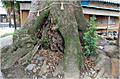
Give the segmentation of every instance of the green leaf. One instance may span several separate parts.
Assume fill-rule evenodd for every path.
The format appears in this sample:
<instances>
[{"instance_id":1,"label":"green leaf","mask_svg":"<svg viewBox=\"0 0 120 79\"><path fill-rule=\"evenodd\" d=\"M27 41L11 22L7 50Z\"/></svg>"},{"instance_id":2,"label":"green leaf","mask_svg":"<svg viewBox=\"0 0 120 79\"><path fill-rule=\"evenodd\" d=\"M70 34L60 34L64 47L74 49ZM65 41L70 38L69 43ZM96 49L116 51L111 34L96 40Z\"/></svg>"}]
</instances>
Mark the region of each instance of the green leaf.
<instances>
[{"instance_id":1,"label":"green leaf","mask_svg":"<svg viewBox=\"0 0 120 79\"><path fill-rule=\"evenodd\" d=\"M84 32L85 36L83 38L85 42L85 46L86 52L84 53L88 55L91 54L95 54L97 52L95 50L97 46L96 45L95 43L97 38L96 29L95 27L99 25L95 24L96 17L94 16L92 17L90 22L92 23L89 24L89 28L85 29L88 31L85 33Z\"/></svg>"}]
</instances>

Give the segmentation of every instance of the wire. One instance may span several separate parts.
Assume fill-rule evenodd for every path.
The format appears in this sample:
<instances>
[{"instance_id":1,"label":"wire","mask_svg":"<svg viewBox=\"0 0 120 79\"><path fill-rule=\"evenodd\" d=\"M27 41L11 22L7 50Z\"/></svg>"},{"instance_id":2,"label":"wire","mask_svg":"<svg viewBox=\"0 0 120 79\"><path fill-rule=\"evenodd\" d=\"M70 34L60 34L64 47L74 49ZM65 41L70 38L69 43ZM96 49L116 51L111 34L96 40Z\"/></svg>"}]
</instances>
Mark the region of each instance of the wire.
<instances>
[{"instance_id":1,"label":"wire","mask_svg":"<svg viewBox=\"0 0 120 79\"><path fill-rule=\"evenodd\" d=\"M38 12L38 13L52 6L53 5L59 4L64 3L62 4L72 5L76 7L83 7L81 6L70 3L63 2L59 3L54 3L56 2L52 3L48 6L47 6L44 8L40 10L36 11L29 11L32 12Z\"/></svg>"}]
</instances>

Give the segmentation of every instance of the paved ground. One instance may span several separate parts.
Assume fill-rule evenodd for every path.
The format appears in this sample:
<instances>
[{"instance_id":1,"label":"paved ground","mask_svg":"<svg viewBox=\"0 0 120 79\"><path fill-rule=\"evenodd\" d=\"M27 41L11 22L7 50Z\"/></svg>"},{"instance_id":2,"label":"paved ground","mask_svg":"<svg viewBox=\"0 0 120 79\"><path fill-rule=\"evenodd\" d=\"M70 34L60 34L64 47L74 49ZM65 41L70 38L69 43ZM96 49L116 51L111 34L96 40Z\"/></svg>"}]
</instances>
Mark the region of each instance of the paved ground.
<instances>
[{"instance_id":1,"label":"paved ground","mask_svg":"<svg viewBox=\"0 0 120 79\"><path fill-rule=\"evenodd\" d=\"M11 35L9 36L5 36L7 37L0 38L0 49L3 47L7 45L13 44L12 43L13 39L12 41L13 36ZM3 76L1 70L1 60L0 62L0 79L3 79ZM0 51L1 51L2 50L0 50Z\"/></svg>"},{"instance_id":2,"label":"paved ground","mask_svg":"<svg viewBox=\"0 0 120 79\"><path fill-rule=\"evenodd\" d=\"M13 37L14 36L10 35L2 38L0 38L0 49L5 46L8 45L12 44L13 39L12 41L12 39Z\"/></svg>"},{"instance_id":3,"label":"paved ground","mask_svg":"<svg viewBox=\"0 0 120 79\"><path fill-rule=\"evenodd\" d=\"M10 27L0 27L0 36L6 33L13 33L15 29L14 27L8 28ZM19 29L19 28L20 27L16 28Z\"/></svg>"},{"instance_id":4,"label":"paved ground","mask_svg":"<svg viewBox=\"0 0 120 79\"><path fill-rule=\"evenodd\" d=\"M0 27L0 36L6 33L13 33L14 32L14 28L4 27Z\"/></svg>"},{"instance_id":5,"label":"paved ground","mask_svg":"<svg viewBox=\"0 0 120 79\"><path fill-rule=\"evenodd\" d=\"M0 79L3 79L3 76L1 70L0 71Z\"/></svg>"},{"instance_id":6,"label":"paved ground","mask_svg":"<svg viewBox=\"0 0 120 79\"><path fill-rule=\"evenodd\" d=\"M1 38L0 39L0 53L1 53L1 48L7 45L8 45L12 44L12 40L13 36L11 35ZM13 33L14 32L14 28L4 27L0 27L0 36L6 33ZM3 75L1 71L1 60L0 62L0 79L3 79ZM1 54L0 54L0 55L1 55Z\"/></svg>"}]
</instances>

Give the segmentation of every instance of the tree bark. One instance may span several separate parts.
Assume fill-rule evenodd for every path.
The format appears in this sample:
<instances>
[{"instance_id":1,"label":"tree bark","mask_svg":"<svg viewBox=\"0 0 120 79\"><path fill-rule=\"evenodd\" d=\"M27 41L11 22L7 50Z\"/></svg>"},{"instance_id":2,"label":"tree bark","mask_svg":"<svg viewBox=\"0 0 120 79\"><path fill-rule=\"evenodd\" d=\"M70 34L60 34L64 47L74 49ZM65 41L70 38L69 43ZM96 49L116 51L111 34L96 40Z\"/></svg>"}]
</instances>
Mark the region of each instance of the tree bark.
<instances>
[{"instance_id":1,"label":"tree bark","mask_svg":"<svg viewBox=\"0 0 120 79\"><path fill-rule=\"evenodd\" d=\"M21 23L20 18L20 10L17 11L19 15L18 14L19 18L19 25Z\"/></svg>"},{"instance_id":2,"label":"tree bark","mask_svg":"<svg viewBox=\"0 0 120 79\"><path fill-rule=\"evenodd\" d=\"M31 12L33 11L37 11L44 8L45 4L46 6L45 2L42 2L37 0L33 0L31 5L32 7L29 14L28 18L22 30L18 35L14 36L13 40L14 42L12 45L11 50L10 48L6 54L7 55L2 55L6 58L5 62L2 63L2 67L3 69L7 68L11 66L17 61L20 60L18 59L24 55L27 55L27 59L26 57L21 60L22 61L24 62L25 61L28 59L32 59L30 58L33 56L29 55L35 53L37 49L39 46L40 39L37 39L35 36L35 34L42 25L38 23L43 23L44 18L46 17L48 13L51 15L54 20L55 25L58 26L58 30L59 30L64 40L65 44L64 47L65 45L64 53L65 53L61 63L60 63L62 66L64 70L65 78L79 78L79 70L80 66L82 66L84 61L83 54L79 37L79 33L78 30L82 32L81 33L80 37L83 37L85 31L88 26L86 25L88 24L83 15L82 11L82 7L78 7L68 4L64 5L64 10L62 10L60 9L61 5L59 4L55 4L51 6L52 7L41 12L39 17L35 16L37 15L37 12ZM80 2L77 3L76 1L69 1L71 2L66 2L68 3L75 4L79 6L81 6ZM36 42L37 42L37 46L33 48L32 49L32 45ZM16 59L12 61L11 60L11 59ZM56 3L61 3L60 1ZM17 52L18 54L20 56L17 56ZM28 49L26 52L25 49ZM32 39L35 38L34 40ZM87 24L84 24L85 23ZM25 53L22 53L23 52Z\"/></svg>"},{"instance_id":3,"label":"tree bark","mask_svg":"<svg viewBox=\"0 0 120 79\"><path fill-rule=\"evenodd\" d=\"M32 48L32 46L38 39L35 38L35 33L36 27L33 26L35 22L35 19L37 22L37 15L36 11L35 14L34 12L30 12L28 16L27 20L23 28L18 34L13 37L13 42L11 46L7 52L5 53L7 54L3 54L0 56L4 58L4 61L1 65L3 70L4 69L9 68L11 66L17 61L18 61L20 57L18 56L20 55L16 55L15 58L13 55L16 51L19 53L21 52L22 55L21 54L21 58L24 54L25 55L27 54L31 51L33 50L28 48ZM31 6L32 6L30 11L35 11L42 9L45 2L42 2L37 0L33 0L31 4ZM21 51L18 52L17 49L18 49L21 48L21 50L28 49L29 49L29 51L25 51L25 53L22 53ZM12 59L16 58L17 59L13 61L9 59L12 58ZM26 61L25 59L24 63ZM34 39L36 40L33 40ZM28 59L29 61L29 58Z\"/></svg>"},{"instance_id":4,"label":"tree bark","mask_svg":"<svg viewBox=\"0 0 120 79\"><path fill-rule=\"evenodd\" d=\"M14 25L16 31L16 26L17 28L16 23L16 19L15 14L15 10L13 10L13 13Z\"/></svg>"},{"instance_id":5,"label":"tree bark","mask_svg":"<svg viewBox=\"0 0 120 79\"><path fill-rule=\"evenodd\" d=\"M11 9L7 9L8 14L9 26L11 29Z\"/></svg>"},{"instance_id":6,"label":"tree bark","mask_svg":"<svg viewBox=\"0 0 120 79\"><path fill-rule=\"evenodd\" d=\"M84 42L83 38L85 31L86 33L86 28L88 28L88 24L89 24L84 16L82 6L81 8L77 7L74 7L74 11L77 24L78 24L79 38L82 43ZM75 1L74 4L81 6L81 2L79 1ZM84 45L85 44L81 45L84 46Z\"/></svg>"},{"instance_id":7,"label":"tree bark","mask_svg":"<svg viewBox=\"0 0 120 79\"><path fill-rule=\"evenodd\" d=\"M11 27L11 11L10 13L9 24L10 29Z\"/></svg>"},{"instance_id":8,"label":"tree bark","mask_svg":"<svg viewBox=\"0 0 120 79\"><path fill-rule=\"evenodd\" d=\"M76 18L80 16L75 15L77 16L75 18L74 7L71 5L64 5L64 11L61 11L60 9L60 5L55 5L51 8L50 12L52 15L54 19L54 20L58 20L58 21L57 25L59 26L59 30L61 33L64 39L65 43L65 48L64 50L65 54L63 58L63 61L61 63L64 69L65 73L65 78L79 78L79 66L82 66L83 64L83 55L80 43L79 36L78 27L77 27L78 25L76 19ZM69 2L72 3L73 5L73 2Z\"/></svg>"}]
</instances>

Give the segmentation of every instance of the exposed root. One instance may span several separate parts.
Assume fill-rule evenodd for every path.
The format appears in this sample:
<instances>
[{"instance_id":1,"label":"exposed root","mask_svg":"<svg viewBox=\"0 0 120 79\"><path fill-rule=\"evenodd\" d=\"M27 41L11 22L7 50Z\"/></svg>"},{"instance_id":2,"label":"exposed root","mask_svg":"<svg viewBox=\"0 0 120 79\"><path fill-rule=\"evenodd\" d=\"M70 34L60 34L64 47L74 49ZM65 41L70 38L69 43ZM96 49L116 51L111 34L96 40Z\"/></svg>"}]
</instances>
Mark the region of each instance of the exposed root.
<instances>
[{"instance_id":1,"label":"exposed root","mask_svg":"<svg viewBox=\"0 0 120 79\"><path fill-rule=\"evenodd\" d=\"M31 51L26 55L18 60L19 63L23 63L21 64L23 65L31 61L33 57L33 56L38 50L39 46L37 44L32 51Z\"/></svg>"},{"instance_id":2,"label":"exposed root","mask_svg":"<svg viewBox=\"0 0 120 79\"><path fill-rule=\"evenodd\" d=\"M14 65L15 62L22 56L27 53L28 53L29 49L30 50L32 49L20 48L18 49L16 50L18 51L16 51L10 55L8 56L7 54L4 58L3 57L4 61L2 64L2 69L5 69L13 65Z\"/></svg>"}]
</instances>

